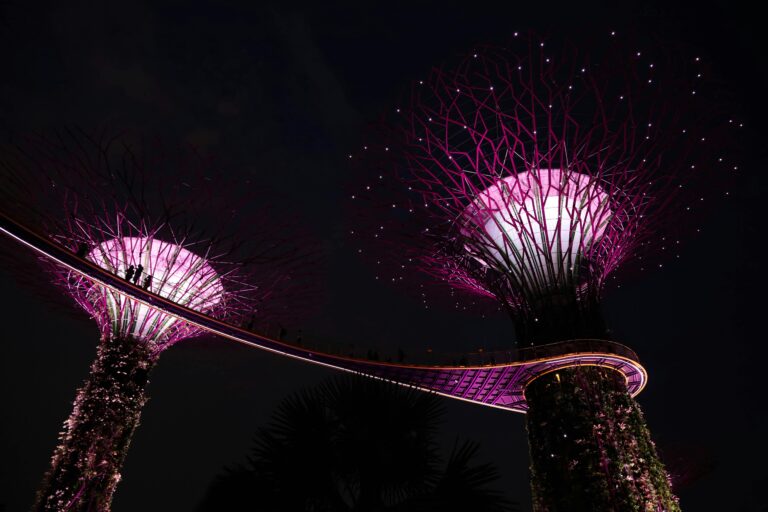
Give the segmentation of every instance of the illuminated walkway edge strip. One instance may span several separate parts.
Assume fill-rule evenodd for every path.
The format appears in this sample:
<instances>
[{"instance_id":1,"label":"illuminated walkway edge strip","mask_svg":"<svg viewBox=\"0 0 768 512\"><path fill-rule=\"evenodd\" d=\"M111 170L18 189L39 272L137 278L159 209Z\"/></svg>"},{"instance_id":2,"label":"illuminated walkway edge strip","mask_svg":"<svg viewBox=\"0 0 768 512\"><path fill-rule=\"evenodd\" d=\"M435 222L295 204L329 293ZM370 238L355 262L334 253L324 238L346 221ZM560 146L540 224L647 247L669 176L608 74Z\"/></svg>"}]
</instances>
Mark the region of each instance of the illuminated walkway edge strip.
<instances>
[{"instance_id":1,"label":"illuminated walkway edge strip","mask_svg":"<svg viewBox=\"0 0 768 512\"><path fill-rule=\"evenodd\" d=\"M578 366L597 366L615 369L623 374L630 392L634 396L640 393L647 383L647 373L631 350L617 343L603 340L574 340L541 347L519 350L521 360L499 364L479 365L475 366L396 364L339 356L284 343L235 326L171 302L110 273L36 233L0 212L0 231L43 256L84 276L96 283L131 297L135 300L174 316L219 336L256 348L318 365L362 375L477 404L524 413L527 409L523 392L527 384L539 376L563 368Z\"/></svg>"}]
</instances>

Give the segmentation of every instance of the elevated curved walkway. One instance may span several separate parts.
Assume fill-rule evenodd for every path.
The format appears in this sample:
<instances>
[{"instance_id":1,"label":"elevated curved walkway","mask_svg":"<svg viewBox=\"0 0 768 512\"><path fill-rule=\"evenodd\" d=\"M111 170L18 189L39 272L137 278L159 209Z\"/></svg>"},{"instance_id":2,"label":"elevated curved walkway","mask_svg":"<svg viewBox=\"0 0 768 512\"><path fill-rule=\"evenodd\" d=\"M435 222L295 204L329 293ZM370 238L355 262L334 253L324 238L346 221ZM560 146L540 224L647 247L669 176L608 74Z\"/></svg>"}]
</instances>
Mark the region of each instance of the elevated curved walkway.
<instances>
[{"instance_id":1,"label":"elevated curved walkway","mask_svg":"<svg viewBox=\"0 0 768 512\"><path fill-rule=\"evenodd\" d=\"M539 376L559 369L577 366L597 366L615 369L625 376L629 392L634 396L641 392L647 381L647 372L640 364L635 353L621 344L603 340L574 340L510 351L483 353L480 360L472 356L450 365L387 363L341 356L284 343L224 322L176 304L137 286L120 277L110 273L24 226L0 212L0 231L43 256L85 276L95 282L131 297L136 300L175 316L219 336L257 348L307 362L397 383L453 398L517 412L525 412L527 408L523 391L528 383Z\"/></svg>"}]
</instances>

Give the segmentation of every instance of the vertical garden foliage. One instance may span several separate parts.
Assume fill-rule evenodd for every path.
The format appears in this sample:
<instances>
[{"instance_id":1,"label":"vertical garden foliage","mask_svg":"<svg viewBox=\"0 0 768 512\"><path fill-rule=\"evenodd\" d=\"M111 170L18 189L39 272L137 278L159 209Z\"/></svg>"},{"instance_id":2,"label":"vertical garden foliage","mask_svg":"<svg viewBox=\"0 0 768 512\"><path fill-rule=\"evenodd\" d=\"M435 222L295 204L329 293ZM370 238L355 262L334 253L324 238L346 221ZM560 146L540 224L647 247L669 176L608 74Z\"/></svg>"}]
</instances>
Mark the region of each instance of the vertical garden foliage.
<instances>
[{"instance_id":1,"label":"vertical garden foliage","mask_svg":"<svg viewBox=\"0 0 768 512\"><path fill-rule=\"evenodd\" d=\"M535 512L570 512L589 511L612 512L676 512L680 510L677 499L672 492L669 478L659 458L639 406L629 394L621 375L613 370L595 367L570 368L547 374L533 381L526 389L526 397L530 408L527 418Z\"/></svg>"},{"instance_id":2,"label":"vertical garden foliage","mask_svg":"<svg viewBox=\"0 0 768 512\"><path fill-rule=\"evenodd\" d=\"M109 511L113 493L120 479L120 471L134 431L138 425L142 408L147 400L146 389L149 373L156 360L150 345L128 338L108 338L101 342L88 379L78 391L73 410L60 435L60 443L54 453L51 466L38 493L33 510L39 512Z\"/></svg>"}]
</instances>

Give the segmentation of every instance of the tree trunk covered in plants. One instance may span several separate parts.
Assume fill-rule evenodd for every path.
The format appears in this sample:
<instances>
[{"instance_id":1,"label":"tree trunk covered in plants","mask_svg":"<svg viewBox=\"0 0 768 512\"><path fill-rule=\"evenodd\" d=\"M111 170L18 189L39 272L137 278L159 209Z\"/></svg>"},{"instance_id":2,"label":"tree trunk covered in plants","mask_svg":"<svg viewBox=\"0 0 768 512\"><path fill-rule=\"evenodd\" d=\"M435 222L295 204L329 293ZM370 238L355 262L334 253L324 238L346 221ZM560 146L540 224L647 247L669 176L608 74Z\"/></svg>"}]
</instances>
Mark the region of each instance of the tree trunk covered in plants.
<instances>
[{"instance_id":1,"label":"tree trunk covered in plants","mask_svg":"<svg viewBox=\"0 0 768 512\"><path fill-rule=\"evenodd\" d=\"M533 381L525 391L529 409L527 420L531 461L534 512L663 512L680 511L677 499L673 494L668 476L657 454L639 406L628 393L623 377L614 370L595 367L575 367L549 373Z\"/></svg>"},{"instance_id":2,"label":"tree trunk covered in plants","mask_svg":"<svg viewBox=\"0 0 768 512\"><path fill-rule=\"evenodd\" d=\"M97 355L85 384L78 390L73 409L60 435L60 442L53 455L51 465L38 492L33 510L39 512L109 511L113 494L120 479L120 473L132 435L139 422L141 411L147 399L145 391L149 372L157 359L146 342L129 339L105 339L99 345Z\"/></svg>"}]
</instances>

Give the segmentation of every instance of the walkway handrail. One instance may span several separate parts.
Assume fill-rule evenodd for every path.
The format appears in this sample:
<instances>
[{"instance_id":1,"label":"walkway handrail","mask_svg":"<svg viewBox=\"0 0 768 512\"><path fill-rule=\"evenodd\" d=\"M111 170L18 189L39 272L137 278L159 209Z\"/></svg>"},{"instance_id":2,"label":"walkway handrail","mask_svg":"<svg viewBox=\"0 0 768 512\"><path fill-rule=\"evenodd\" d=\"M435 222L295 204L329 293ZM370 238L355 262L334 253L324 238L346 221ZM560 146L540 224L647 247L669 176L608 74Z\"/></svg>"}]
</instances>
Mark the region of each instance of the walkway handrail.
<instances>
[{"instance_id":1,"label":"walkway handrail","mask_svg":"<svg viewBox=\"0 0 768 512\"><path fill-rule=\"evenodd\" d=\"M106 270L19 223L0 210L0 230L28 247L100 284L125 294L145 304L180 318L203 329L244 344L304 359L321 357L342 360L353 360L361 363L386 364L390 363L345 356L311 348L311 345L296 345L277 340L227 323L195 310L177 304L136 285ZM611 341L594 339L584 340L580 339L529 347L506 350L450 354L435 354L430 356L431 362L404 361L395 364L406 366L443 367L491 366L522 362L580 352L601 352L618 355L638 362L638 356L626 346Z\"/></svg>"},{"instance_id":2,"label":"walkway handrail","mask_svg":"<svg viewBox=\"0 0 768 512\"><path fill-rule=\"evenodd\" d=\"M211 333L246 345L300 360L343 371L365 375L457 399L517 412L525 412L527 408L524 393L525 384L538 375L561 368L586 365L612 368L622 373L627 381L628 390L634 395L640 392L647 382L647 373L637 360L636 354L625 346L606 340L572 340L553 344L499 352L481 352L464 357L450 365L423 365L401 362L383 362L332 354L282 342L222 321L170 301L107 271L20 224L0 211L0 231L44 256L101 285L131 297L135 300L174 316Z\"/></svg>"}]
</instances>

